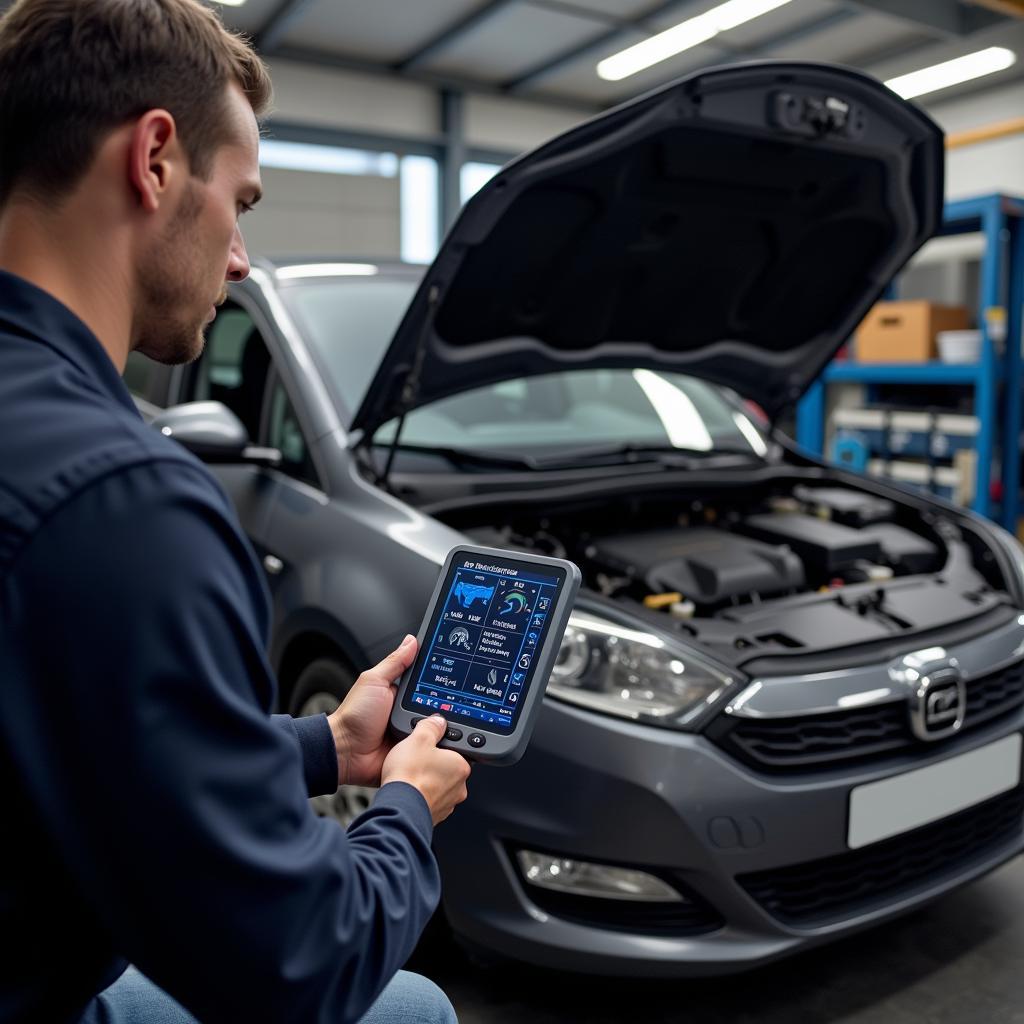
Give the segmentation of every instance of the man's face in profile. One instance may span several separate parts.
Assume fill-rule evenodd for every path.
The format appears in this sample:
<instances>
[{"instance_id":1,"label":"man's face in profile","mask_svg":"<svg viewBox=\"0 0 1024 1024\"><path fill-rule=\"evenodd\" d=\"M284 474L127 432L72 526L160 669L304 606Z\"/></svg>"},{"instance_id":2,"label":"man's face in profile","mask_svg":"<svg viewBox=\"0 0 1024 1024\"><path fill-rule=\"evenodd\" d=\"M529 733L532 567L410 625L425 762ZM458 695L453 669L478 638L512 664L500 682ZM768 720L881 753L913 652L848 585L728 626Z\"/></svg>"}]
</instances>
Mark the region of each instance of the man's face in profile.
<instances>
[{"instance_id":1,"label":"man's face in profile","mask_svg":"<svg viewBox=\"0 0 1024 1024\"><path fill-rule=\"evenodd\" d=\"M190 362L199 356L204 345L203 331L226 296L226 280L243 280L250 268L238 223L239 215L260 197L258 161L259 131L254 113L240 88L233 84L227 88L225 137L214 156L212 171L207 181L192 174L185 185L165 229L141 259L133 335L138 340L135 348L159 362L172 365Z\"/></svg>"}]
</instances>

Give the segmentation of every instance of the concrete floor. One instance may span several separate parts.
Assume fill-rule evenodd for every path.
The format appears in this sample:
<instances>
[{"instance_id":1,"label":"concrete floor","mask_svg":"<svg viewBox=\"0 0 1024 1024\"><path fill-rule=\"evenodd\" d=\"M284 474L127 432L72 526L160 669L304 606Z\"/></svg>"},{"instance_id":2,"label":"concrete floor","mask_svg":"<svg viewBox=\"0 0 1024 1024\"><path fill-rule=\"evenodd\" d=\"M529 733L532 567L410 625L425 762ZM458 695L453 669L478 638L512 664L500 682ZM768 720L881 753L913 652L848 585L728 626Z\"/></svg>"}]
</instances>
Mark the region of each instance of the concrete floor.
<instances>
[{"instance_id":1,"label":"concrete floor","mask_svg":"<svg viewBox=\"0 0 1024 1024\"><path fill-rule=\"evenodd\" d=\"M512 964L501 972L505 982L499 990L490 971L472 968L458 950L439 939L424 945L409 965L439 983L452 999L462 1024L536 1024L639 1022L643 1024L824 1024L1024 1024L1024 858L1018 858L995 873L903 919L752 973L722 979L655 983L561 975Z\"/></svg>"}]
</instances>

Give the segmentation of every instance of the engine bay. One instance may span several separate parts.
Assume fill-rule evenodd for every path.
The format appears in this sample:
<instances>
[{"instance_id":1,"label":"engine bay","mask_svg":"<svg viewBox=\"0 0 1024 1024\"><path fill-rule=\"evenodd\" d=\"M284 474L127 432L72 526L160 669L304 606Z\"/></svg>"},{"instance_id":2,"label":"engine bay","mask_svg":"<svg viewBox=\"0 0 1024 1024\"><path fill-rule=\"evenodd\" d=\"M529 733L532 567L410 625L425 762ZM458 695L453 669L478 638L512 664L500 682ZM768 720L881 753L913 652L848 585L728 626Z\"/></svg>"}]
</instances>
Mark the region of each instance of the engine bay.
<instances>
[{"instance_id":1,"label":"engine bay","mask_svg":"<svg viewBox=\"0 0 1024 1024\"><path fill-rule=\"evenodd\" d=\"M604 500L599 506L573 505L517 508L507 504L501 516L493 506L478 507L476 523L466 521L468 510L463 507L455 524L477 543L568 558L580 565L586 588L617 603L626 602L641 614L739 661L759 654L795 654L872 642L969 620L1004 602L983 552L938 510L923 513L908 505L847 487L791 480L785 485L722 489L695 500L635 495Z\"/></svg>"}]
</instances>

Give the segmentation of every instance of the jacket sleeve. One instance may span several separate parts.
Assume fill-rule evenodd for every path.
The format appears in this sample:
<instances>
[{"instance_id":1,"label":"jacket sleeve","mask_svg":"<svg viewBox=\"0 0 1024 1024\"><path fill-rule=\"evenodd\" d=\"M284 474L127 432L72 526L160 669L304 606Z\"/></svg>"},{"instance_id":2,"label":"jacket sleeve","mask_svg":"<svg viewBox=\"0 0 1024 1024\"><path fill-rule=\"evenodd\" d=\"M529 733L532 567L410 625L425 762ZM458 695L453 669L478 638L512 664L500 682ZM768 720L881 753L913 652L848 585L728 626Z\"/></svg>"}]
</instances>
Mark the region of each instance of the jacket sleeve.
<instances>
[{"instance_id":1,"label":"jacket sleeve","mask_svg":"<svg viewBox=\"0 0 1024 1024\"><path fill-rule=\"evenodd\" d=\"M320 714L295 718L289 715L271 715L272 722L293 737L300 747L304 777L309 797L334 793L338 788L339 771L338 760L333 738L326 714Z\"/></svg>"},{"instance_id":2,"label":"jacket sleeve","mask_svg":"<svg viewBox=\"0 0 1024 1024\"><path fill-rule=\"evenodd\" d=\"M200 466L157 462L124 470L90 486L59 509L29 542L2 583L0 606L13 642L0 655L0 737L59 855L122 954L207 1024L240 1021L340 1022L358 1020L410 954L440 895L429 811L420 793L404 783L388 784L348 832L311 812L299 737L269 720L274 687L261 642L262 586L256 563L222 496Z\"/></svg>"}]
</instances>

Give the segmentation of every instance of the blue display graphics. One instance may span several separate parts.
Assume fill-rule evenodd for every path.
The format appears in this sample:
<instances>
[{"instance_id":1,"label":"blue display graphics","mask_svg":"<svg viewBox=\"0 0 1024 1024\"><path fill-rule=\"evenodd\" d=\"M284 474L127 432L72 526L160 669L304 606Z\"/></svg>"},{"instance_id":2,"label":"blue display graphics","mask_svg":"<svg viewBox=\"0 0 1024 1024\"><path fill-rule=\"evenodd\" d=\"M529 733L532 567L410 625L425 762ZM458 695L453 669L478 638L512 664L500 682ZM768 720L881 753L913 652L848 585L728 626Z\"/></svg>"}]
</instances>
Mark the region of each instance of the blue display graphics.
<instances>
[{"instance_id":1,"label":"blue display graphics","mask_svg":"<svg viewBox=\"0 0 1024 1024\"><path fill-rule=\"evenodd\" d=\"M425 715L441 712L452 724L460 720L474 727L503 734L511 733L534 673L534 660L542 645L557 596L566 579L562 568L522 564L509 559L467 557L453 563L441 592L447 595L434 613L401 706L407 710Z\"/></svg>"}]
</instances>

